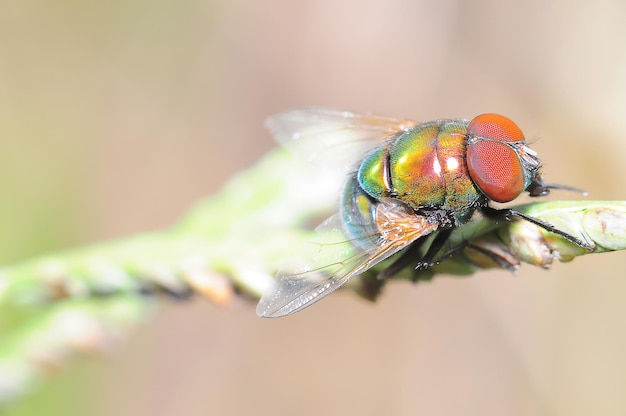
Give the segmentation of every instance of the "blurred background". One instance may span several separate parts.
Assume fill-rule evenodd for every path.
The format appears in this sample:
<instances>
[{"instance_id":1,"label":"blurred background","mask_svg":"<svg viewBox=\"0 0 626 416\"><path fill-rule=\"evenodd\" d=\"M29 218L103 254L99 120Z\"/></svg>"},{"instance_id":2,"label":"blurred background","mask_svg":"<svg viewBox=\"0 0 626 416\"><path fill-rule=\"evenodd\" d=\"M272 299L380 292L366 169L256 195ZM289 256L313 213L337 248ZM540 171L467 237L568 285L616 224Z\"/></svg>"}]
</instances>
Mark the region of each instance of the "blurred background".
<instances>
[{"instance_id":1,"label":"blurred background","mask_svg":"<svg viewBox=\"0 0 626 416\"><path fill-rule=\"evenodd\" d=\"M592 2L540 1L323 1L129 0L104 2L9 0L0 5L0 192L0 259L5 265L42 253L170 226L195 202L219 190L223 183L275 146L261 124L268 115L293 106L319 105L427 120L445 117L471 117L483 112L499 112L516 120L544 161L546 180L586 188L593 199L625 199L626 107L626 3L616 0ZM371 305L346 293L335 295L303 313L279 321L256 318L253 304L223 310L203 300L163 305L161 312L109 357L76 359L45 386L9 410L9 414L120 415L296 414L545 415L626 414L626 289L624 252L583 257L570 264L557 264L548 272L526 265L514 276L505 272L485 272L466 280L442 277L427 285L391 284L377 304ZM552 198L580 198L566 193L554 193Z\"/></svg>"}]
</instances>

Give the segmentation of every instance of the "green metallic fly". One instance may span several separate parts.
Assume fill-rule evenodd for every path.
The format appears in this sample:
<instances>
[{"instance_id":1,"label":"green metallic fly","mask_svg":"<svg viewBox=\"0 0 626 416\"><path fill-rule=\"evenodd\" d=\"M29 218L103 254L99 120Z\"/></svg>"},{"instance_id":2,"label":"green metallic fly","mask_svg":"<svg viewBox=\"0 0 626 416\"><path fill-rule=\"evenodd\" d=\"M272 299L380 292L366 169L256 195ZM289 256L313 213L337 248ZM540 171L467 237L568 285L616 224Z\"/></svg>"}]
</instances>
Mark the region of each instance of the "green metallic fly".
<instances>
[{"instance_id":1,"label":"green metallic fly","mask_svg":"<svg viewBox=\"0 0 626 416\"><path fill-rule=\"evenodd\" d=\"M296 264L285 267L279 272L274 290L264 296L257 307L257 314L263 317L278 317L292 314L322 299L352 279L380 262L401 251L384 273L384 278L409 265L419 269L427 269L463 246L441 253L452 231L470 220L476 211L489 218L506 220L519 219L530 222L558 235L587 250L593 250L593 244L579 239L541 220L512 209L491 207L489 202L507 203L525 192L534 197L547 195L554 188L575 189L557 185L543 184L540 171L541 164L536 152L527 145L523 134L515 123L502 115L482 114L471 120L443 119L425 123L319 108L305 108L286 111L269 118L266 125L277 141L295 153L314 159L334 158L353 168L346 176L337 213L315 229L319 239L295 257ZM427 240L429 245L425 251L421 250Z\"/></svg>"}]
</instances>

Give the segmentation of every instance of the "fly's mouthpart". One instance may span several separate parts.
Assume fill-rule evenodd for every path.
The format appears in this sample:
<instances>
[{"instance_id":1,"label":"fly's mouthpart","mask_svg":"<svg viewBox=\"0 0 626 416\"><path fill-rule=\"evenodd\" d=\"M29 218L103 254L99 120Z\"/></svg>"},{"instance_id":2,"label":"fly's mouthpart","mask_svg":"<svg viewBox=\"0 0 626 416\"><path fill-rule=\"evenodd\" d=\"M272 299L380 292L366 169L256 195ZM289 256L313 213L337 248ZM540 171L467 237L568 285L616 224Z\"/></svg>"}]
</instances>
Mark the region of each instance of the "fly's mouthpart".
<instances>
[{"instance_id":1,"label":"fly's mouthpart","mask_svg":"<svg viewBox=\"0 0 626 416\"><path fill-rule=\"evenodd\" d=\"M531 197L544 196L548 195L552 189L563 190L583 194L581 195L587 196L588 192L583 189L578 188L565 185L557 184L553 184L543 183L542 177L540 173L537 173L529 185L526 190Z\"/></svg>"},{"instance_id":2,"label":"fly's mouthpart","mask_svg":"<svg viewBox=\"0 0 626 416\"><path fill-rule=\"evenodd\" d=\"M529 194L529 196L534 197L540 197L549 195L551 187L543 185L541 174L537 173L529 185L526 190Z\"/></svg>"}]
</instances>

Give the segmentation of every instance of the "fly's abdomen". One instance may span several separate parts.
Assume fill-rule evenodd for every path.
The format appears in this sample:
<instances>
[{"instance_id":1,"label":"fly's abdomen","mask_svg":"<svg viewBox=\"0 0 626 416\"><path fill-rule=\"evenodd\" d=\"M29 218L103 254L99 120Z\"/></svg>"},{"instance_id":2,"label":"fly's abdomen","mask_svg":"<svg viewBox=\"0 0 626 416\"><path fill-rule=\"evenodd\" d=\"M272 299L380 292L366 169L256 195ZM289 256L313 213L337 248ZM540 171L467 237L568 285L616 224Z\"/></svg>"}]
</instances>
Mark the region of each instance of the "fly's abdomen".
<instances>
[{"instance_id":1,"label":"fly's abdomen","mask_svg":"<svg viewBox=\"0 0 626 416\"><path fill-rule=\"evenodd\" d=\"M377 202L362 189L356 177L352 176L347 182L343 192L341 204L340 214L342 218L343 232L348 239L357 243L362 240L367 241L368 235L375 239L378 234L379 230L375 220L376 216L376 208Z\"/></svg>"}]
</instances>

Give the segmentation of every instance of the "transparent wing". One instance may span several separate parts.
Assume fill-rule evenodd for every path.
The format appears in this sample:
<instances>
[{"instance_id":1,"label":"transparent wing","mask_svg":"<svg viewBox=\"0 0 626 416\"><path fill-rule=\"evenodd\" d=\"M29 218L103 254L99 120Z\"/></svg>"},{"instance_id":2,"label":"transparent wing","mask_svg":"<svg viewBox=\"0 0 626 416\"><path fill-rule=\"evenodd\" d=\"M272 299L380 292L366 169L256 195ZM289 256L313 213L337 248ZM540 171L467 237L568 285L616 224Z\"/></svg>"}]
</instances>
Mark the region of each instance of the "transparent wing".
<instances>
[{"instance_id":1,"label":"transparent wing","mask_svg":"<svg viewBox=\"0 0 626 416\"><path fill-rule=\"evenodd\" d=\"M285 268L278 274L274 290L262 297L257 307L257 315L264 317L281 317L297 312L324 298L353 278L412 243L422 236L432 233L437 228L437 224L431 223L424 217L417 215L402 203L391 200L378 204L376 221L380 232L362 236L357 240L347 241L342 231L344 226L341 215L334 215L316 229L318 240L305 248L301 258L307 259L302 266Z\"/></svg>"},{"instance_id":2,"label":"transparent wing","mask_svg":"<svg viewBox=\"0 0 626 416\"><path fill-rule=\"evenodd\" d=\"M363 114L317 107L307 107L288 110L270 117L266 120L265 125L278 142L293 153L307 160L316 161L327 164L349 168L360 158L373 148L383 143L385 139L396 133L410 129L418 124L414 121Z\"/></svg>"}]
</instances>

